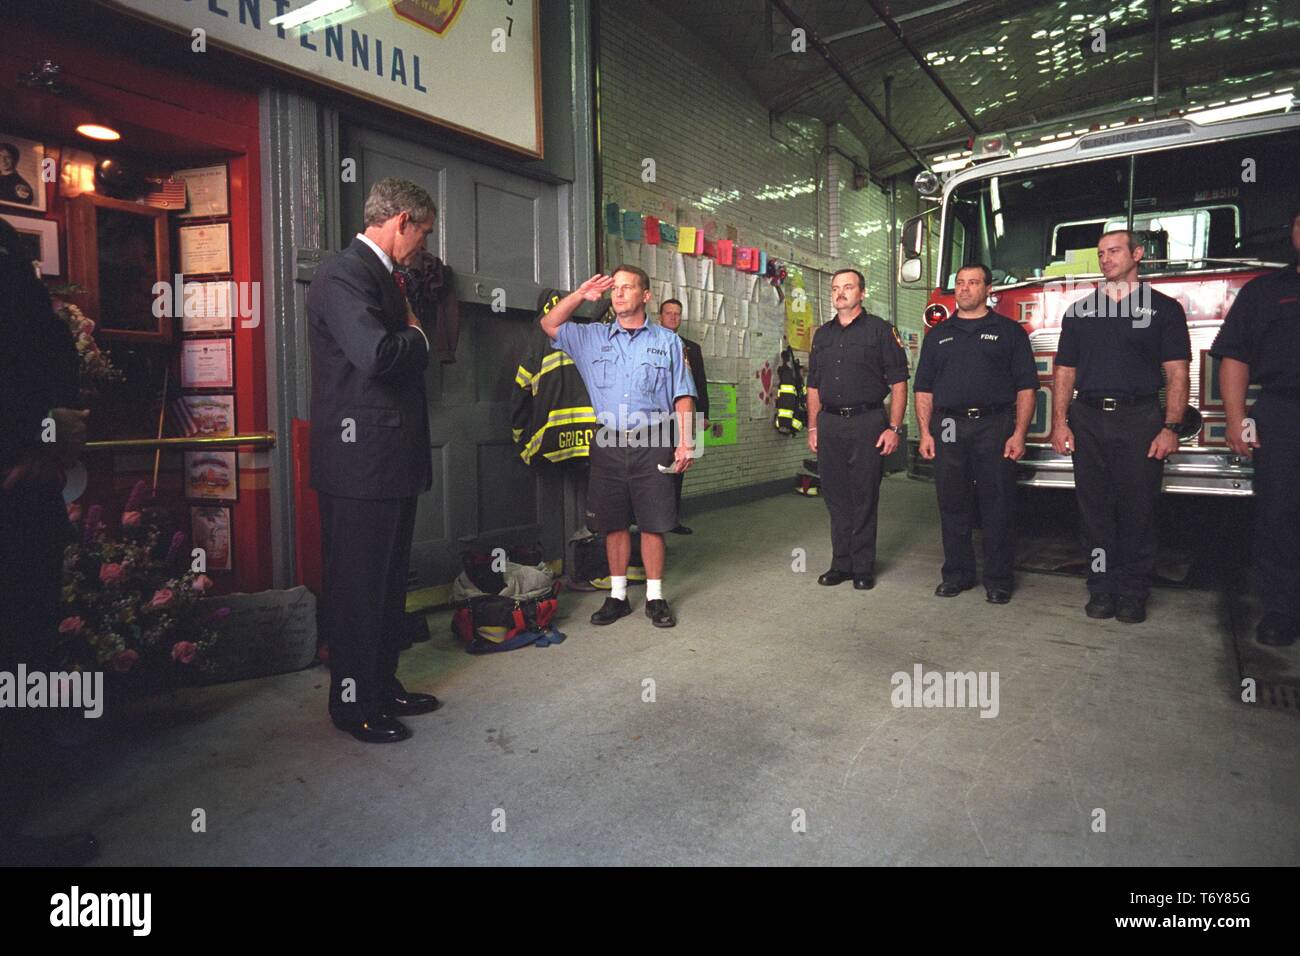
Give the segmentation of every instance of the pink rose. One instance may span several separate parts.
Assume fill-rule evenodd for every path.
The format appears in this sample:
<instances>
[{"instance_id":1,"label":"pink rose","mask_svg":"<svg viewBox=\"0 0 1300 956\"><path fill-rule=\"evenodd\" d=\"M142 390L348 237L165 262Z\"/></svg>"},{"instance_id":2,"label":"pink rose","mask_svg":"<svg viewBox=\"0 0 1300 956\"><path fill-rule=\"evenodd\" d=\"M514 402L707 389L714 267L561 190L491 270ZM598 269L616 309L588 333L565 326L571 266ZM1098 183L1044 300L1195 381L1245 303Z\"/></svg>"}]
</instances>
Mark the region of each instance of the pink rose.
<instances>
[{"instance_id":1,"label":"pink rose","mask_svg":"<svg viewBox=\"0 0 1300 956\"><path fill-rule=\"evenodd\" d=\"M140 511L130 511L123 514L121 523L123 527L138 527L141 523L142 516Z\"/></svg>"},{"instance_id":2,"label":"pink rose","mask_svg":"<svg viewBox=\"0 0 1300 956\"><path fill-rule=\"evenodd\" d=\"M58 629L60 634L73 633L79 633L82 629L84 625L83 619L79 616L70 616L61 621Z\"/></svg>"},{"instance_id":3,"label":"pink rose","mask_svg":"<svg viewBox=\"0 0 1300 956\"><path fill-rule=\"evenodd\" d=\"M197 649L196 645L191 642L185 641L179 641L172 647L171 656L173 661L185 664L191 663L196 655Z\"/></svg>"},{"instance_id":4,"label":"pink rose","mask_svg":"<svg viewBox=\"0 0 1300 956\"><path fill-rule=\"evenodd\" d=\"M111 659L111 663L115 670L120 673L125 673L131 670L137 661L139 656L135 650L131 649L126 649L115 654Z\"/></svg>"},{"instance_id":5,"label":"pink rose","mask_svg":"<svg viewBox=\"0 0 1300 956\"><path fill-rule=\"evenodd\" d=\"M82 509L80 503L74 502L67 505L67 510L68 520L74 523L80 520L82 515Z\"/></svg>"},{"instance_id":6,"label":"pink rose","mask_svg":"<svg viewBox=\"0 0 1300 956\"><path fill-rule=\"evenodd\" d=\"M99 576L101 583L107 585L111 585L121 583L125 576L125 571L122 564L118 563L106 563L101 566Z\"/></svg>"},{"instance_id":7,"label":"pink rose","mask_svg":"<svg viewBox=\"0 0 1300 956\"><path fill-rule=\"evenodd\" d=\"M172 603L174 596L174 592L168 588L163 588L156 591L151 600L149 606L156 609L165 607Z\"/></svg>"},{"instance_id":8,"label":"pink rose","mask_svg":"<svg viewBox=\"0 0 1300 956\"><path fill-rule=\"evenodd\" d=\"M193 590L202 593L207 591L212 586L213 582L206 574L197 574L193 580L191 586Z\"/></svg>"}]
</instances>

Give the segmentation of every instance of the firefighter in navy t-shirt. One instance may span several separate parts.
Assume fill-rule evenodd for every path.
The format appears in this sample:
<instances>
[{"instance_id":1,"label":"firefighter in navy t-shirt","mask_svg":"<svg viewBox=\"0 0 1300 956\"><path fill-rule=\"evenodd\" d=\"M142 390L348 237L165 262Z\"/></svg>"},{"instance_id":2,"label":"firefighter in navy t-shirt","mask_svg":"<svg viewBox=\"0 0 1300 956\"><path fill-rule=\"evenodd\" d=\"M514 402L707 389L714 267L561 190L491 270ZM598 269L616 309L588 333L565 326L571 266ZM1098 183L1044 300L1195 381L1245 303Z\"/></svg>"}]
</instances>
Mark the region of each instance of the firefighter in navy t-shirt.
<instances>
[{"instance_id":1,"label":"firefighter in navy t-shirt","mask_svg":"<svg viewBox=\"0 0 1300 956\"><path fill-rule=\"evenodd\" d=\"M956 275L956 315L931 329L923 344L914 382L921 457L933 460L944 553L942 580L934 592L938 597L954 597L975 585L976 565L972 539L972 504L978 498L984 554L983 581L988 602L1002 605L1010 600L1013 580L1016 462L1024 453L1026 436L1035 405L1037 373L1027 333L1014 321L988 309L986 304L992 277L987 265L963 266Z\"/></svg>"},{"instance_id":2,"label":"firefighter in navy t-shirt","mask_svg":"<svg viewBox=\"0 0 1300 956\"><path fill-rule=\"evenodd\" d=\"M1157 549L1155 514L1166 457L1175 451L1189 393L1190 340L1184 310L1178 302L1137 281L1143 249L1125 229L1104 233L1098 243L1099 265L1106 282L1068 308L1062 320L1054 380L1052 447L1060 454L1072 454L1076 493L1087 550L1089 600L1084 610L1089 617L1137 624L1144 620ZM1158 397L1164 371L1168 410L1162 412Z\"/></svg>"},{"instance_id":3,"label":"firefighter in navy t-shirt","mask_svg":"<svg viewBox=\"0 0 1300 956\"><path fill-rule=\"evenodd\" d=\"M1234 453L1255 461L1256 530L1254 544L1255 585L1265 612L1256 629L1259 642L1276 646L1293 644L1300 634L1300 206L1290 218L1290 240L1297 257L1290 266L1250 281L1237 296L1210 351L1220 359L1219 382L1226 413L1226 437ZM1263 392L1246 418L1246 394L1249 383L1259 383Z\"/></svg>"}]
</instances>

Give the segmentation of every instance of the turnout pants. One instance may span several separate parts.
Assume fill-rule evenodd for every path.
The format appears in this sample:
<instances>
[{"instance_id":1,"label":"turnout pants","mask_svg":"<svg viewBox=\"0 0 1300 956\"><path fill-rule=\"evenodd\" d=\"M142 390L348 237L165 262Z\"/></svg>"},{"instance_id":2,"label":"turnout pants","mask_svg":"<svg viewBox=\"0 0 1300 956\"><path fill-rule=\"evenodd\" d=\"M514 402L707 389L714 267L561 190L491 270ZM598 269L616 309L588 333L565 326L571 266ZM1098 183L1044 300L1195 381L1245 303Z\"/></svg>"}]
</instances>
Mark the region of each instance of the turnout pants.
<instances>
[{"instance_id":1,"label":"turnout pants","mask_svg":"<svg viewBox=\"0 0 1300 956\"><path fill-rule=\"evenodd\" d=\"M982 520L984 567L982 582L986 589L1012 589L1014 550L1015 462L1003 457L1004 444L1014 431L1015 417L1014 408L976 419L954 416L955 440L943 442L944 416L936 412L930 423L935 440L934 474L940 515L944 557L942 581L966 587L976 582L976 561L972 540L973 506L977 497Z\"/></svg>"},{"instance_id":2,"label":"turnout pants","mask_svg":"<svg viewBox=\"0 0 1300 956\"><path fill-rule=\"evenodd\" d=\"M1264 393L1250 412L1256 423L1260 446L1253 454L1255 472L1253 489L1256 500L1256 524L1254 546L1254 564L1256 587L1265 613L1283 616L1300 622L1300 401Z\"/></svg>"},{"instance_id":3,"label":"turnout pants","mask_svg":"<svg viewBox=\"0 0 1300 956\"><path fill-rule=\"evenodd\" d=\"M875 409L849 418L822 412L818 416L817 460L822 494L829 510L833 553L832 569L861 576L873 574L877 532L877 510L884 458L875 444L887 424L885 409Z\"/></svg>"},{"instance_id":4,"label":"turnout pants","mask_svg":"<svg viewBox=\"0 0 1300 956\"><path fill-rule=\"evenodd\" d=\"M1091 594L1109 594L1144 599L1149 595L1157 550L1155 516L1163 472L1163 461L1147 457L1148 448L1163 426L1163 411L1156 401L1105 411L1075 401L1069 406L1068 417L1076 442L1073 458L1074 478L1089 570L1087 588Z\"/></svg>"},{"instance_id":5,"label":"turnout pants","mask_svg":"<svg viewBox=\"0 0 1300 956\"><path fill-rule=\"evenodd\" d=\"M382 702L397 689L396 671L400 652L409 642L405 633L405 599L417 498L366 500L319 494L324 565L322 598L319 611L321 633L329 649L331 673L329 712L336 724L353 724L376 718ZM355 683L349 687L343 683L350 678Z\"/></svg>"}]
</instances>

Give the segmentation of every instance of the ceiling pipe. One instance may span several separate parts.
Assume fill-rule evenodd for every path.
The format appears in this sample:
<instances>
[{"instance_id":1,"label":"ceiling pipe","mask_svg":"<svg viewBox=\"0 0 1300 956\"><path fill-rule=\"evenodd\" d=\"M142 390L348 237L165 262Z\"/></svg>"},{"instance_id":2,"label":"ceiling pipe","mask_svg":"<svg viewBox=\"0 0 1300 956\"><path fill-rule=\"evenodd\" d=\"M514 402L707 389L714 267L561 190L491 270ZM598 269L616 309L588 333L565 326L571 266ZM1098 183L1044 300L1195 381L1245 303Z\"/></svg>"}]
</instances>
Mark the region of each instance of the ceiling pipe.
<instances>
[{"instance_id":1,"label":"ceiling pipe","mask_svg":"<svg viewBox=\"0 0 1300 956\"><path fill-rule=\"evenodd\" d=\"M933 83L963 119L974 134L981 133L981 128L974 118L926 60L919 50L906 37L900 24L889 14L881 0L867 0L868 4L880 19L891 31Z\"/></svg>"},{"instance_id":2,"label":"ceiling pipe","mask_svg":"<svg viewBox=\"0 0 1300 956\"><path fill-rule=\"evenodd\" d=\"M912 146L908 143L855 82L828 47L818 38L815 33L789 6L785 0L769 0L770 4L780 11L795 28L803 30L811 48L816 50L846 86L869 111L893 139L920 165L928 168L928 164Z\"/></svg>"}]
</instances>

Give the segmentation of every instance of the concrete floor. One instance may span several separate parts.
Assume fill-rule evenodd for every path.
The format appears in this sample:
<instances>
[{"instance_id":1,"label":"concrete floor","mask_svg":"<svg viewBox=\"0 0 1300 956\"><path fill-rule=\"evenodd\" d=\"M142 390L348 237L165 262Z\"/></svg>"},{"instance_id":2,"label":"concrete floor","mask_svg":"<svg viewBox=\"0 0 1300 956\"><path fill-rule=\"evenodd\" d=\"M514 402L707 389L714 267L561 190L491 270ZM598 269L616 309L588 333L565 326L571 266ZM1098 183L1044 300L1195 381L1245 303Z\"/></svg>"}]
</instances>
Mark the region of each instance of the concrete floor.
<instances>
[{"instance_id":1,"label":"concrete floor","mask_svg":"<svg viewBox=\"0 0 1300 956\"><path fill-rule=\"evenodd\" d=\"M1143 626L1087 620L1080 579L1026 573L1010 606L989 606L978 589L951 601L932 598L941 556L932 486L895 475L883 487L877 588L868 593L818 587L814 578L830 563L825 503L793 494L693 516L694 537L671 537L667 594L679 614L676 630L655 630L643 616L643 588L633 588L634 615L604 629L586 623L604 595L566 592L561 599L565 644L480 658L464 654L447 637L448 613L432 615L434 639L404 654L401 675L409 688L437 693L446 704L437 714L409 719L415 738L397 746L363 746L326 721L323 669L186 692L153 703L132 728L80 753L45 801L41 828L88 826L101 838L104 865L391 864L1270 864L1300 864L1300 761L1296 760L1297 714L1240 702L1236 661L1221 596L1209 591L1156 591ZM999 672L1000 714L985 720L973 709L894 709L890 677L919 663L927 670ZM795 548L807 549L807 573L791 572ZM191 832L193 809L206 811L207 833ZM1105 832L1091 832L1096 807L1105 811ZM656 702L641 700L645 679L655 681ZM806 815L806 833L791 830L796 809ZM504 810L505 833L491 829L496 810Z\"/></svg>"}]
</instances>

